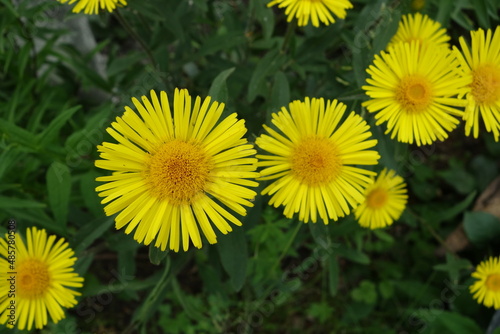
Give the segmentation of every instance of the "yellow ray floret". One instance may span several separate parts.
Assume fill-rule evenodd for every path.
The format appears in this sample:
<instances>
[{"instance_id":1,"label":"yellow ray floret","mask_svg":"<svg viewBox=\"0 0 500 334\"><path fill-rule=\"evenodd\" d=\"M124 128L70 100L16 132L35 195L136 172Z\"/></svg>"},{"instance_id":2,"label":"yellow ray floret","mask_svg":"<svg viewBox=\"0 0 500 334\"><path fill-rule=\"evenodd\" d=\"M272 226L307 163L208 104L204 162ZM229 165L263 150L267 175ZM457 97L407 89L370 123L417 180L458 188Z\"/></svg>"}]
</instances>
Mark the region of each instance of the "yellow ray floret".
<instances>
[{"instance_id":1,"label":"yellow ray floret","mask_svg":"<svg viewBox=\"0 0 500 334\"><path fill-rule=\"evenodd\" d=\"M410 43L400 42L386 52L382 51L380 55L376 55L372 65L367 70L369 77L366 85L362 87L370 99L362 104L371 112L375 113L376 125L386 123L387 127L386 134L391 132L391 138L406 143L421 145L430 144L437 140L443 140L447 138L449 132L456 128L463 113L462 107L466 106L466 101L456 96L464 93L470 80L459 75L458 62L446 47L423 48L415 41Z\"/></svg>"},{"instance_id":2,"label":"yellow ray floret","mask_svg":"<svg viewBox=\"0 0 500 334\"><path fill-rule=\"evenodd\" d=\"M470 286L470 291L473 295L473 298L477 300L481 304L485 305L487 307L492 307L496 309L500 309L500 257L490 257L490 258L480 263L472 275L476 280L474 284Z\"/></svg>"},{"instance_id":3,"label":"yellow ray floret","mask_svg":"<svg viewBox=\"0 0 500 334\"><path fill-rule=\"evenodd\" d=\"M271 195L270 204L276 207L283 205L285 216L291 218L295 213L299 213L299 220L304 222L317 221L319 217L326 225L330 219L336 220L350 213L350 209L363 200L363 193L366 186L372 182L371 176L376 174L360 167L365 165L376 165L380 155L372 149L378 142L371 138L370 126L360 117L352 112L343 120L346 108L344 104L333 101L306 97L304 101L295 101L289 104L289 111L284 107L276 114L272 114L272 122L276 129L264 125L266 133L257 138L256 144L268 154L258 155L263 180L275 180L263 190L263 194Z\"/></svg>"},{"instance_id":4,"label":"yellow ray floret","mask_svg":"<svg viewBox=\"0 0 500 334\"><path fill-rule=\"evenodd\" d=\"M472 133L475 139L478 137L480 120L483 122L487 132L492 132L494 136L495 141L499 141L500 135L500 27L497 27L494 33L489 29L485 31L481 29L471 32L472 43L470 49L462 36L459 40L462 51L461 53L455 46L454 50L461 65L462 70L461 74L464 79L471 81L465 93L466 97L468 103L463 118L465 121L465 130L467 137Z\"/></svg>"},{"instance_id":5,"label":"yellow ray floret","mask_svg":"<svg viewBox=\"0 0 500 334\"><path fill-rule=\"evenodd\" d=\"M126 0L58 0L59 2L64 3L72 4L77 2L72 11L75 13L79 13L83 10L84 14L90 14L88 15L97 14L102 10L107 10L108 12L112 12L118 7L122 7L127 5Z\"/></svg>"},{"instance_id":6,"label":"yellow ray floret","mask_svg":"<svg viewBox=\"0 0 500 334\"><path fill-rule=\"evenodd\" d=\"M352 8L353 6L351 2L347 0L273 0L266 5L269 7L276 5L280 8L286 7L285 14L287 17L287 21L289 22L296 18L299 26L306 26L310 19L314 27L319 27L321 21L323 24L328 25L335 22L335 20L332 13L339 18L344 19L347 13L346 10Z\"/></svg>"},{"instance_id":7,"label":"yellow ray floret","mask_svg":"<svg viewBox=\"0 0 500 334\"><path fill-rule=\"evenodd\" d=\"M389 42L388 48L393 46L401 42L405 42L410 43L414 40L423 47L443 47L441 46L449 47L448 43L450 38L447 34L446 29L442 27L440 23L430 19L427 15L423 15L419 13L403 15L400 22L396 33Z\"/></svg>"},{"instance_id":8,"label":"yellow ray floret","mask_svg":"<svg viewBox=\"0 0 500 334\"><path fill-rule=\"evenodd\" d=\"M377 177L374 183L368 186L365 192L365 196L364 200L354 211L355 216L361 226L373 229L382 228L390 225L400 217L406 206L408 197L407 192L406 185L402 177L396 175L395 171L384 169Z\"/></svg>"},{"instance_id":9,"label":"yellow ray floret","mask_svg":"<svg viewBox=\"0 0 500 334\"><path fill-rule=\"evenodd\" d=\"M0 324L4 324L9 328L16 326L20 330L33 328L42 329L48 322L48 315L55 324L65 317L64 308L70 308L78 304L75 297L81 294L73 289L82 287L83 278L74 272L74 265L77 259L65 240L61 239L57 240L55 235L47 236L46 230L38 230L34 227L27 229L25 241L17 232L9 231L5 238L0 239Z\"/></svg>"},{"instance_id":10,"label":"yellow ray floret","mask_svg":"<svg viewBox=\"0 0 500 334\"><path fill-rule=\"evenodd\" d=\"M127 235L135 230L134 239L148 246L155 239L154 245L164 250L168 247L178 252L181 244L184 251L188 250L190 242L197 248L202 248L202 234L210 244L217 242L212 223L223 235L233 230L228 221L236 225L242 224L228 209L239 215L246 215L246 207L252 207L256 193L248 187L258 186L252 179L257 178L255 150L243 137L247 131L243 120L238 120L235 113L220 121L224 106L207 98L202 102L199 96L193 101L187 91L175 89L172 107L165 92L161 92L159 98L153 90L150 99L143 95L142 101L132 98L136 111L126 106L124 116L116 118L107 131L118 143L104 143L98 147L101 159L96 161L96 167L115 172L110 176L100 177L96 180L106 183L96 188L105 205L106 215L118 214L116 218L116 229L125 228Z\"/></svg>"}]
</instances>

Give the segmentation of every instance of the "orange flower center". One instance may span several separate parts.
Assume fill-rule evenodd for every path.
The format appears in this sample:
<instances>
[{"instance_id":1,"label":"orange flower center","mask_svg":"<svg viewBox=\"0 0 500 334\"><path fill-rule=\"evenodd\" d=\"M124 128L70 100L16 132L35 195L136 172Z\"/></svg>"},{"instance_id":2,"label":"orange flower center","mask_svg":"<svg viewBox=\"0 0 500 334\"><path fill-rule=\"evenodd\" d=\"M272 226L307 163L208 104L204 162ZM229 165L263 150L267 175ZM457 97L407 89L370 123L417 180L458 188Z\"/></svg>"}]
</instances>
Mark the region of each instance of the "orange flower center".
<instances>
[{"instance_id":1,"label":"orange flower center","mask_svg":"<svg viewBox=\"0 0 500 334\"><path fill-rule=\"evenodd\" d=\"M471 86L472 95L477 103L482 104L491 104L496 102L500 100L500 70L498 67L490 65L482 65L473 71L473 80Z\"/></svg>"},{"instance_id":2,"label":"orange flower center","mask_svg":"<svg viewBox=\"0 0 500 334\"><path fill-rule=\"evenodd\" d=\"M157 196L162 199L167 199L176 204L190 203L199 194L204 191L210 174L211 165L205 151L196 145L179 140L173 140L162 145L157 151L153 153L146 169L146 178L151 187L151 191Z\"/></svg>"},{"instance_id":3,"label":"orange flower center","mask_svg":"<svg viewBox=\"0 0 500 334\"><path fill-rule=\"evenodd\" d=\"M16 283L19 296L23 298L32 300L42 297L47 291L51 283L51 279L47 264L37 259L27 259L20 263L17 269Z\"/></svg>"},{"instance_id":4,"label":"orange flower center","mask_svg":"<svg viewBox=\"0 0 500 334\"><path fill-rule=\"evenodd\" d=\"M369 208L373 209L377 209L381 208L387 203L388 199L388 193L385 189L377 188L369 192L367 196L366 197L366 204Z\"/></svg>"},{"instance_id":5,"label":"orange flower center","mask_svg":"<svg viewBox=\"0 0 500 334\"><path fill-rule=\"evenodd\" d=\"M291 156L291 169L296 178L305 184L310 186L314 186L327 183L336 178L341 173L342 162L337 147L330 139L324 138L310 138L302 140L294 149Z\"/></svg>"},{"instance_id":6,"label":"orange flower center","mask_svg":"<svg viewBox=\"0 0 500 334\"><path fill-rule=\"evenodd\" d=\"M409 75L402 79L396 90L396 95L395 97L405 111L415 113L421 112L427 109L432 102L432 91L430 81L421 75Z\"/></svg>"},{"instance_id":7,"label":"orange flower center","mask_svg":"<svg viewBox=\"0 0 500 334\"><path fill-rule=\"evenodd\" d=\"M496 273L498 274L490 274L487 278L485 283L488 290L493 291L495 292L500 291L500 274Z\"/></svg>"}]
</instances>

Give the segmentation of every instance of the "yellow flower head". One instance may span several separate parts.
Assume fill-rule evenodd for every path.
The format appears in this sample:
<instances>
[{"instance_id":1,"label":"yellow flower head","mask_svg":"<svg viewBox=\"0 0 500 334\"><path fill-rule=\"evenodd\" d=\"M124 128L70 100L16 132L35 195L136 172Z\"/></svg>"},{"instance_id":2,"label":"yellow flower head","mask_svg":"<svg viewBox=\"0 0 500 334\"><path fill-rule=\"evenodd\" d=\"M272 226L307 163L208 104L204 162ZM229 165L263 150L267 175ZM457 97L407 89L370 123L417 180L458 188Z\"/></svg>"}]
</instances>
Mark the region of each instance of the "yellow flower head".
<instances>
[{"instance_id":1,"label":"yellow flower head","mask_svg":"<svg viewBox=\"0 0 500 334\"><path fill-rule=\"evenodd\" d=\"M461 54L455 46L454 49L463 71L463 77L473 81L467 86L466 96L468 103L463 118L465 121L465 132L468 137L473 129L473 137L477 139L479 132L479 117L484 122L486 130L493 133L496 142L500 136L500 26L493 32L489 28L486 32L481 29L471 32L471 37L472 41L470 50L467 45L464 38L460 37L459 41L463 52Z\"/></svg>"},{"instance_id":2,"label":"yellow flower head","mask_svg":"<svg viewBox=\"0 0 500 334\"><path fill-rule=\"evenodd\" d=\"M402 177L396 175L395 171L384 169L377 177L376 181L372 184L368 186L365 192L365 199L354 211L355 216L361 226L373 229L382 228L390 225L400 217L406 206L408 197L407 192L406 185Z\"/></svg>"},{"instance_id":3,"label":"yellow flower head","mask_svg":"<svg viewBox=\"0 0 500 334\"><path fill-rule=\"evenodd\" d=\"M199 227L210 244L217 242L212 223L224 234L233 230L227 221L240 226L240 221L224 208L221 204L240 215L247 215L244 206L251 207L256 193L248 188L258 186L255 181L247 180L258 177L254 147L241 137L247 132L243 120L237 120L235 112L219 122L225 104L215 102L210 105L210 96L203 101L198 97L193 102L187 90L175 89L172 114L166 92L161 91L160 98L151 90L151 100L144 95L141 102L134 97L132 101L138 113L126 106L122 117L118 117L106 131L119 143L104 143L98 147L102 160L97 160L95 166L113 171L113 175L96 178L105 183L95 189L104 198L105 212L108 216L120 212L116 218L116 228L120 229L127 225L125 233L129 234L135 229L134 240L148 245L155 239L155 246L165 250L169 241L169 248L177 252L182 241L184 251L188 250L190 239L195 247L201 248L202 244Z\"/></svg>"},{"instance_id":4,"label":"yellow flower head","mask_svg":"<svg viewBox=\"0 0 500 334\"><path fill-rule=\"evenodd\" d=\"M255 142L262 150L267 151L269 155L258 155L260 167L265 167L261 172L262 179L277 179L261 192L271 195L270 204L276 207L284 205L284 215L289 218L299 211L299 219L304 222L317 221L318 215L326 225L329 219L337 220L350 212L350 207L354 207L363 200L363 191L372 181L370 177L376 173L357 167L365 165L376 165L380 156L376 151L368 149L375 147L377 141L371 138L370 126L359 116L353 112L342 122L346 108L344 104L328 100L312 98L312 100L306 97L304 101L295 101L289 104L289 111L284 107L276 114L272 114L272 122L278 131L263 125L269 135L263 134Z\"/></svg>"},{"instance_id":5,"label":"yellow flower head","mask_svg":"<svg viewBox=\"0 0 500 334\"><path fill-rule=\"evenodd\" d=\"M389 47L393 46L400 42L406 42L410 43L413 41L417 41L422 46L429 47L439 47L444 46L448 47L448 42L451 38L446 34L446 29L442 28L440 23L432 20L427 15L423 15L419 13L411 14L403 15L398 27L398 30L389 43Z\"/></svg>"},{"instance_id":6,"label":"yellow flower head","mask_svg":"<svg viewBox=\"0 0 500 334\"><path fill-rule=\"evenodd\" d=\"M100 10L107 10L108 12L112 12L118 7L126 6L127 4L126 0L58 0L59 2L64 3L72 4L77 2L76 6L71 10L75 13L79 13L83 10L85 14L98 14Z\"/></svg>"},{"instance_id":7,"label":"yellow flower head","mask_svg":"<svg viewBox=\"0 0 500 334\"><path fill-rule=\"evenodd\" d=\"M398 141L411 144L415 141L417 145L430 144L437 140L445 140L448 136L448 132L452 131L459 123L457 117L463 116L463 111L457 107L465 106L465 101L454 96L464 92L469 81L459 76L458 63L455 57L451 55L447 48L421 48L420 44L414 41L409 43L400 42L386 52L382 51L380 55L376 55L373 64L366 70L370 77L366 80L368 84L362 87L371 99L363 103L370 113L376 113L377 125L387 122L387 133L391 132L391 139L396 137Z\"/></svg>"},{"instance_id":8,"label":"yellow flower head","mask_svg":"<svg viewBox=\"0 0 500 334\"><path fill-rule=\"evenodd\" d=\"M473 295L473 298L487 307L493 307L496 309L500 309L500 257L491 257L487 260L482 262L477 266L476 271L472 273L472 277L478 279L475 283L469 287L470 291Z\"/></svg>"},{"instance_id":9,"label":"yellow flower head","mask_svg":"<svg viewBox=\"0 0 500 334\"><path fill-rule=\"evenodd\" d=\"M34 227L26 230L26 244L18 233L10 232L5 238L0 239L0 324L5 324L11 329L15 324L20 329L30 330L34 327L41 330L48 322L48 314L55 323L65 317L64 308L71 308L77 304L75 297L81 294L72 289L82 287L83 279L75 272L73 267L76 261L73 250L68 247L68 243L62 238L56 241L56 235L48 236L45 230L38 230Z\"/></svg>"},{"instance_id":10,"label":"yellow flower head","mask_svg":"<svg viewBox=\"0 0 500 334\"><path fill-rule=\"evenodd\" d=\"M297 18L299 26L306 26L311 19L313 26L318 27L320 21L326 25L336 22L331 13L342 19L346 17L346 9L349 9L353 7L350 1L346 0L273 0L266 6L270 7L278 4L279 9L280 8L286 7L285 14L289 23L292 19Z\"/></svg>"}]
</instances>

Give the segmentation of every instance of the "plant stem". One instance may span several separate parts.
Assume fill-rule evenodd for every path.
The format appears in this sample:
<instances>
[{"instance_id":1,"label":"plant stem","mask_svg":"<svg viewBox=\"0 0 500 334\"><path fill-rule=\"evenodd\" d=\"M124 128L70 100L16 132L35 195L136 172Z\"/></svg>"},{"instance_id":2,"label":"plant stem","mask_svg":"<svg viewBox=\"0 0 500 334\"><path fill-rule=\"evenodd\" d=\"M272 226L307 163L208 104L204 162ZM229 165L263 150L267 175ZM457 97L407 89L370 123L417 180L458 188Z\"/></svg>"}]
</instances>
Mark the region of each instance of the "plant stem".
<instances>
[{"instance_id":1,"label":"plant stem","mask_svg":"<svg viewBox=\"0 0 500 334\"><path fill-rule=\"evenodd\" d=\"M296 19L293 20L288 24L284 39L283 43L281 47L281 53L286 53L287 51L288 45L295 30L296 24L297 26Z\"/></svg>"},{"instance_id":2,"label":"plant stem","mask_svg":"<svg viewBox=\"0 0 500 334\"><path fill-rule=\"evenodd\" d=\"M144 41L133 29L124 17L120 14L119 10L115 10L115 14L117 18L120 23L124 28L132 37L135 40L139 43L141 47L146 53L152 66L156 69L156 62L151 51Z\"/></svg>"}]
</instances>

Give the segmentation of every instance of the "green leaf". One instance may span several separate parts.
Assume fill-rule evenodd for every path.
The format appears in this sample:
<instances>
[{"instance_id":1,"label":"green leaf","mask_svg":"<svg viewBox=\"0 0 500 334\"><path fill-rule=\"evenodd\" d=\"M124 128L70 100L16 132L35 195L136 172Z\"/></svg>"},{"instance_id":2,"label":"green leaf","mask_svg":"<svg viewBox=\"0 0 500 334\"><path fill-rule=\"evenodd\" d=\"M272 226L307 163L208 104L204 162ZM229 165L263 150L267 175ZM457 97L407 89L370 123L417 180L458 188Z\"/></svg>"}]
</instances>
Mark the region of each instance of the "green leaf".
<instances>
[{"instance_id":1,"label":"green leaf","mask_svg":"<svg viewBox=\"0 0 500 334\"><path fill-rule=\"evenodd\" d=\"M22 128L12 123L2 119L0 119L0 133L5 134L10 141L32 149L36 151L37 145L37 141L36 136Z\"/></svg>"},{"instance_id":2,"label":"green leaf","mask_svg":"<svg viewBox=\"0 0 500 334\"><path fill-rule=\"evenodd\" d=\"M442 311L436 317L433 325L434 329L434 333L442 333L465 334L479 334L484 333L475 322L471 319L467 317L457 313L446 311Z\"/></svg>"},{"instance_id":3,"label":"green leaf","mask_svg":"<svg viewBox=\"0 0 500 334\"><path fill-rule=\"evenodd\" d=\"M439 211L433 216L433 220L437 223L438 222L449 220L453 218L464 211L466 208L470 206L474 199L476 195L476 194L475 190L474 192L470 193L464 200L458 203L454 206L448 209L443 210Z\"/></svg>"},{"instance_id":4,"label":"green leaf","mask_svg":"<svg viewBox=\"0 0 500 334\"><path fill-rule=\"evenodd\" d=\"M351 293L351 297L356 301L360 302L364 302L368 304L375 304L377 299L377 292L376 287L374 283L368 280L363 280L358 287L352 290Z\"/></svg>"},{"instance_id":5,"label":"green leaf","mask_svg":"<svg viewBox=\"0 0 500 334\"><path fill-rule=\"evenodd\" d=\"M234 72L235 68L236 67L232 67L219 73L212 83L212 84L209 90L208 95L212 98L212 102L216 101L220 103L227 103L228 99L228 91L226 82L228 77Z\"/></svg>"},{"instance_id":6,"label":"green leaf","mask_svg":"<svg viewBox=\"0 0 500 334\"><path fill-rule=\"evenodd\" d=\"M149 247L149 259L151 263L155 265L159 265L163 259L167 256L169 252L169 251L168 247L167 249L163 251L158 247L155 247L152 243Z\"/></svg>"},{"instance_id":7,"label":"green leaf","mask_svg":"<svg viewBox=\"0 0 500 334\"><path fill-rule=\"evenodd\" d=\"M472 243L477 244L487 243L489 241L497 239L500 235L500 220L496 217L486 212L476 211L478 212L466 212L464 216L464 228L467 236Z\"/></svg>"},{"instance_id":8,"label":"green leaf","mask_svg":"<svg viewBox=\"0 0 500 334\"><path fill-rule=\"evenodd\" d=\"M57 223L61 226L66 226L67 221L69 198L70 200L71 186L71 176L69 168L66 165L59 162L53 162L49 168L46 174L49 203Z\"/></svg>"},{"instance_id":9,"label":"green leaf","mask_svg":"<svg viewBox=\"0 0 500 334\"><path fill-rule=\"evenodd\" d=\"M328 275L329 291L331 296L334 297L337 293L339 281L339 264L337 258L334 256L330 256L328 260Z\"/></svg>"},{"instance_id":10,"label":"green leaf","mask_svg":"<svg viewBox=\"0 0 500 334\"><path fill-rule=\"evenodd\" d=\"M490 27L490 20L488 14L486 1L484 0L475 0L473 8L474 8L475 12L479 22L479 26L480 26L485 29L491 28Z\"/></svg>"},{"instance_id":11,"label":"green leaf","mask_svg":"<svg viewBox=\"0 0 500 334\"><path fill-rule=\"evenodd\" d=\"M216 35L207 39L205 41L200 49L200 55L203 56L210 55L216 52L223 50L226 52L233 48L246 43L247 39L243 31L233 31L220 35Z\"/></svg>"},{"instance_id":12,"label":"green leaf","mask_svg":"<svg viewBox=\"0 0 500 334\"><path fill-rule=\"evenodd\" d=\"M394 294L394 287L391 281L383 281L378 284L378 289L382 298L387 299L391 298Z\"/></svg>"},{"instance_id":13,"label":"green leaf","mask_svg":"<svg viewBox=\"0 0 500 334\"><path fill-rule=\"evenodd\" d=\"M459 277L460 271L472 268L472 265L469 260L456 257L448 252L446 255L446 264L440 264L433 267L435 270L448 272L451 280L455 282L458 281Z\"/></svg>"},{"instance_id":14,"label":"green leaf","mask_svg":"<svg viewBox=\"0 0 500 334\"><path fill-rule=\"evenodd\" d=\"M81 252L90 246L96 239L100 237L110 228L114 221L114 217L100 217L88 223L81 228L78 233L75 237L73 244L77 245L75 248L75 253L77 254Z\"/></svg>"},{"instance_id":15,"label":"green leaf","mask_svg":"<svg viewBox=\"0 0 500 334\"><path fill-rule=\"evenodd\" d=\"M370 262L370 258L365 254L359 250L355 249L348 248L343 246L340 246L334 250L338 255L354 262L361 264L369 264Z\"/></svg>"},{"instance_id":16,"label":"green leaf","mask_svg":"<svg viewBox=\"0 0 500 334\"><path fill-rule=\"evenodd\" d=\"M74 113L80 109L80 106L77 106L70 108L63 111L57 115L45 129L43 132L36 136L39 143L39 145L43 147L49 144L57 135L59 131L64 125L70 119Z\"/></svg>"},{"instance_id":17,"label":"green leaf","mask_svg":"<svg viewBox=\"0 0 500 334\"><path fill-rule=\"evenodd\" d=\"M248 102L252 102L258 95L263 95L267 86L265 81L267 76L273 75L285 62L287 58L285 55L280 53L279 50L273 50L265 55L258 63L253 73L249 83L248 90Z\"/></svg>"},{"instance_id":18,"label":"green leaf","mask_svg":"<svg viewBox=\"0 0 500 334\"><path fill-rule=\"evenodd\" d=\"M40 208L44 208L47 206L43 203L37 202L38 201L17 198L0 196L0 209L15 209L13 208L22 209Z\"/></svg>"},{"instance_id":19,"label":"green leaf","mask_svg":"<svg viewBox=\"0 0 500 334\"><path fill-rule=\"evenodd\" d=\"M276 113L284 106L288 106L290 99L290 86L286 75L281 71L277 71L274 77L274 82L272 87L271 92L269 103L269 108L266 119L270 122L272 113Z\"/></svg>"},{"instance_id":20,"label":"green leaf","mask_svg":"<svg viewBox=\"0 0 500 334\"><path fill-rule=\"evenodd\" d=\"M230 277L231 284L234 290L238 291L242 288L246 278L247 266L248 259L247 242L244 229L241 227L235 227L232 232L218 237L217 247L221 261L222 266Z\"/></svg>"}]
</instances>

